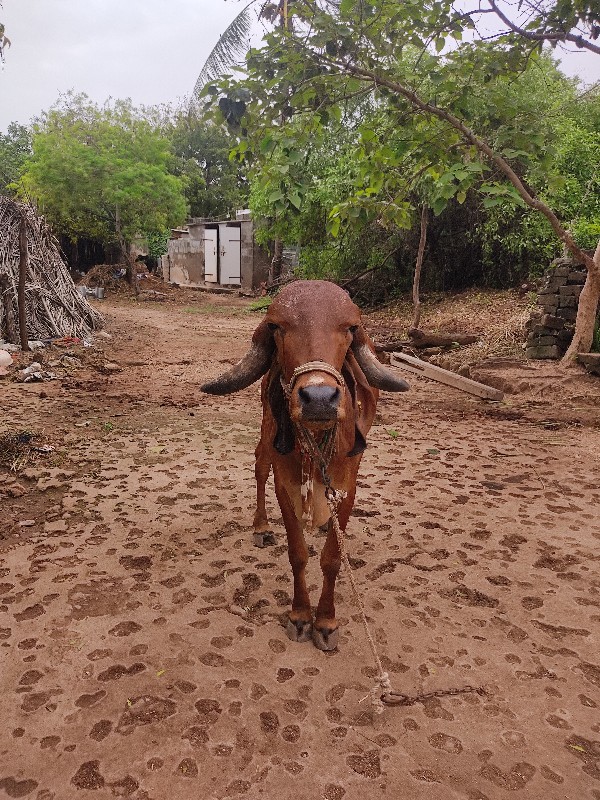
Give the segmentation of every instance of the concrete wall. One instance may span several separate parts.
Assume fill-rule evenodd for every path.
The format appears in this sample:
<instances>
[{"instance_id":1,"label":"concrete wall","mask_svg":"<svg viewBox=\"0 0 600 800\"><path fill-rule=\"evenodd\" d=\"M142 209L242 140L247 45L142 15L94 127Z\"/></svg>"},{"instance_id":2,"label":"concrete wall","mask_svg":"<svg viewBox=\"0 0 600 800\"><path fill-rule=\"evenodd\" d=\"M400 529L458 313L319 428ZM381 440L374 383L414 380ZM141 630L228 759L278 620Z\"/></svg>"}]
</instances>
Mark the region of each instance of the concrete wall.
<instances>
[{"instance_id":1,"label":"concrete wall","mask_svg":"<svg viewBox=\"0 0 600 800\"><path fill-rule=\"evenodd\" d=\"M169 282L181 285L204 286L204 243L198 239L184 238L169 240L167 254L162 259L163 278Z\"/></svg>"},{"instance_id":2,"label":"concrete wall","mask_svg":"<svg viewBox=\"0 0 600 800\"><path fill-rule=\"evenodd\" d=\"M217 224L220 228L228 223L216 223L199 219L189 222L189 232L176 232L179 237L169 240L167 254L162 257L162 274L165 281L182 285L199 286L215 286L216 284L204 284L204 231L207 224L213 229ZM260 283L267 281L271 259L266 249L256 244L254 240L254 228L248 212L239 212L236 220L240 225L240 239L241 259L240 272L242 289L247 291L260 288Z\"/></svg>"}]
</instances>

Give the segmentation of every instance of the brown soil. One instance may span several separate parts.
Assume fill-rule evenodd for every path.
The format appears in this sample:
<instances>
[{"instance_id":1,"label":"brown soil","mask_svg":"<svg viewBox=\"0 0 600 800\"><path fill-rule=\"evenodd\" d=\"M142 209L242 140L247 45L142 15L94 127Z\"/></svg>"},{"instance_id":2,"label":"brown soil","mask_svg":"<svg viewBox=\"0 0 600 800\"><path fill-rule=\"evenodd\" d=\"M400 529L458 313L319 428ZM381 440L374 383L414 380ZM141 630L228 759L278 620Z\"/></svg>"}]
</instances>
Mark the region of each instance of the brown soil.
<instances>
[{"instance_id":1,"label":"brown soil","mask_svg":"<svg viewBox=\"0 0 600 800\"><path fill-rule=\"evenodd\" d=\"M411 693L484 686L488 694L445 695L373 715L369 703L374 671L346 577L339 579L340 650L329 654L287 640L283 626L292 586L281 520L270 486L267 496L278 544L260 551L252 546L253 454L260 423L257 385L225 399L202 396L199 384L242 356L257 319L238 298L181 293L167 303L138 303L124 296L101 303L112 339L97 339L96 355L63 379L43 384L0 383L3 432L29 431L56 450L11 462L18 472L0 469L0 646L3 724L0 733L0 796L46 800L127 797L137 800L237 798L464 800L600 798L600 575L598 570L600 421L597 379L551 365L487 362L481 374L512 387L505 403L489 403L410 375L411 393L383 396L361 470L356 506L348 531L348 549L383 661L396 691ZM309 564L313 596L321 580L317 557ZM316 536L311 551L318 553L323 540Z\"/></svg>"}]
</instances>

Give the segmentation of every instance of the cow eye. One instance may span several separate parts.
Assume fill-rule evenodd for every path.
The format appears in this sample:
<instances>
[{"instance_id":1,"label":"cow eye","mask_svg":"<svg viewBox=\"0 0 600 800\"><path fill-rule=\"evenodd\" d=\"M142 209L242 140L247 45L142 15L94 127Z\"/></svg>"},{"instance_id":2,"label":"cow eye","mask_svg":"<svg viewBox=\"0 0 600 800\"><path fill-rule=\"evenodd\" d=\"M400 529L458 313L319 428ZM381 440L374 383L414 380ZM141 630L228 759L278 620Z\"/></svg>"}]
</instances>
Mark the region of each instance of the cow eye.
<instances>
[{"instance_id":1,"label":"cow eye","mask_svg":"<svg viewBox=\"0 0 600 800\"><path fill-rule=\"evenodd\" d=\"M269 329L274 332L275 331L280 327L277 324L269 322L270 323L267 323Z\"/></svg>"},{"instance_id":2,"label":"cow eye","mask_svg":"<svg viewBox=\"0 0 600 800\"><path fill-rule=\"evenodd\" d=\"M357 331L359 326L357 325L353 325L349 327L349 332L353 334Z\"/></svg>"}]
</instances>

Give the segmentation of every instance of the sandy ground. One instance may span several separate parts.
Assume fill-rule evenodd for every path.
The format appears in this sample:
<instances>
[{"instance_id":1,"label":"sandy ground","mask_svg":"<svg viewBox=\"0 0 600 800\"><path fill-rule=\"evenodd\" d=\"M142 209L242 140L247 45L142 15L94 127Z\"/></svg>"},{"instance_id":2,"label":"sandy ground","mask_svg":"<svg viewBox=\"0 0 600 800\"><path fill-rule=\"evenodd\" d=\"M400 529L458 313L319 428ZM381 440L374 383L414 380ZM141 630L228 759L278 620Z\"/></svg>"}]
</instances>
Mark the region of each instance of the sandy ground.
<instances>
[{"instance_id":1,"label":"sandy ground","mask_svg":"<svg viewBox=\"0 0 600 800\"><path fill-rule=\"evenodd\" d=\"M383 397L362 466L356 507L348 529L348 549L384 664L396 690L412 694L473 686L489 693L434 697L375 716L368 704L374 669L345 576L338 582L338 614L343 626L339 651L328 654L287 640L283 626L292 588L281 519L269 484L268 504L278 544L262 550L252 547L253 451L260 424L257 385L229 398L205 398L197 385L242 355L257 321L242 300L198 295L192 303L134 303L126 298L104 301L111 340L97 340L121 372L80 369L66 380L43 384L0 383L3 430L30 430L57 449L15 473L0 470L0 667L3 723L0 729L0 796L41 800L126 797L143 800L234 798L492 800L511 797L586 800L600 799L600 525L599 504L600 412L597 380L539 365L495 369L517 389L503 404L491 404L417 377L408 395ZM316 556L308 566L315 597L321 578ZM310 548L315 557L324 541L316 536Z\"/></svg>"}]
</instances>

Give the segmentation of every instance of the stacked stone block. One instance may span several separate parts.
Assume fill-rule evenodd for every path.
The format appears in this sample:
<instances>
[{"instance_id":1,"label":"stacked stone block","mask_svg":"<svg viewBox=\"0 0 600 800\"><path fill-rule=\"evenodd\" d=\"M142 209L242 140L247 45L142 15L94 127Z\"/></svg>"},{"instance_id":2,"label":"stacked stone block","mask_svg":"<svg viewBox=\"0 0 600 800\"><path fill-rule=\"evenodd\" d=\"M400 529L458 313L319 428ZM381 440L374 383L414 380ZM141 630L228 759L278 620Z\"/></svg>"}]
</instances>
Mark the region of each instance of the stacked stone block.
<instances>
[{"instance_id":1,"label":"stacked stone block","mask_svg":"<svg viewBox=\"0 0 600 800\"><path fill-rule=\"evenodd\" d=\"M545 277L543 285L538 294L537 306L526 326L527 332L526 356L531 359L558 359L566 352L573 336L579 297L586 279L586 271L584 265L575 265L571 259L561 258L554 261Z\"/></svg>"}]
</instances>

